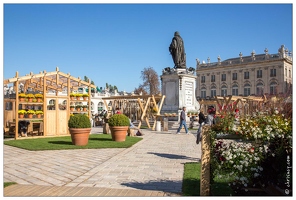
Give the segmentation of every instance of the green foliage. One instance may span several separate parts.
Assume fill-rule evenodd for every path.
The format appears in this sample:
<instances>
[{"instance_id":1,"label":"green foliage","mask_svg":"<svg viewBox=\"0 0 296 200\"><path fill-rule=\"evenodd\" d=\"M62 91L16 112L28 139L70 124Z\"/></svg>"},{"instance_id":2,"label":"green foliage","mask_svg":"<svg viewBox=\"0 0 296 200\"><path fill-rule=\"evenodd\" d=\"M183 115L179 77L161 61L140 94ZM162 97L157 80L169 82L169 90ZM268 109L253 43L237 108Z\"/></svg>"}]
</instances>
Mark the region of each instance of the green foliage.
<instances>
[{"instance_id":1,"label":"green foliage","mask_svg":"<svg viewBox=\"0 0 296 200\"><path fill-rule=\"evenodd\" d=\"M9 186L11 185L18 184L15 182L4 182L4 188Z\"/></svg>"},{"instance_id":2,"label":"green foliage","mask_svg":"<svg viewBox=\"0 0 296 200\"><path fill-rule=\"evenodd\" d=\"M129 126L130 124L129 118L126 115L122 114L115 114L111 116L108 121L110 127L111 126Z\"/></svg>"},{"instance_id":3,"label":"green foliage","mask_svg":"<svg viewBox=\"0 0 296 200\"><path fill-rule=\"evenodd\" d=\"M90 119L86 116L88 115L82 114L76 114L72 116L71 115L69 120L68 123L68 127L71 128L91 128L91 124Z\"/></svg>"},{"instance_id":4,"label":"green foliage","mask_svg":"<svg viewBox=\"0 0 296 200\"><path fill-rule=\"evenodd\" d=\"M6 145L13 146L15 147L32 151L53 150L76 149L90 149L113 148L128 148L132 146L136 143L142 140L144 138L136 137L126 137L126 141L122 142L114 142L112 139L111 134L90 134L88 144L85 146L80 146L72 145L72 143L71 136L60 137L38 138L34 139L18 140L10 140L4 141L5 146Z\"/></svg>"}]
</instances>

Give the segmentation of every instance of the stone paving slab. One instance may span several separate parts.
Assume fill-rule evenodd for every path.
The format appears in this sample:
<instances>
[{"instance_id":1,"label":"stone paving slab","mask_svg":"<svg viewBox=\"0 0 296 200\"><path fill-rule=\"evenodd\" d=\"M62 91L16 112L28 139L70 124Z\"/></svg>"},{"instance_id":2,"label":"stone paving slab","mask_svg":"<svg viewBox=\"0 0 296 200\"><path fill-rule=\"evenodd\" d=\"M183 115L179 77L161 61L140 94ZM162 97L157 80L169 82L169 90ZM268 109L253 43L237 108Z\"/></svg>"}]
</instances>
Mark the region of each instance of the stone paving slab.
<instances>
[{"instance_id":1,"label":"stone paving slab","mask_svg":"<svg viewBox=\"0 0 296 200\"><path fill-rule=\"evenodd\" d=\"M3 160L4 172L3 176L4 182L17 182L19 185L14 185L4 189L4 196L10 195L23 196L32 196L32 194L36 196L82 196L86 195L101 196L105 196L109 195L116 196L120 195L125 196L151 196L180 195L182 190L182 184L184 164L188 162L200 162L201 151L200 144L196 145L194 135L182 133L179 135L172 133L166 133L151 131L144 129L144 133L143 140L129 148L125 149L120 148L114 149L94 149L72 150L44 151L39 151L33 152L4 145L4 156ZM38 187L39 189L34 194L29 190L22 194L16 191L14 195L10 187L16 188L23 186ZM50 186L50 189L46 190L39 187L39 185L46 188ZM103 190L101 188L113 189L113 191ZM60 192L61 187L65 190Z\"/></svg>"}]
</instances>

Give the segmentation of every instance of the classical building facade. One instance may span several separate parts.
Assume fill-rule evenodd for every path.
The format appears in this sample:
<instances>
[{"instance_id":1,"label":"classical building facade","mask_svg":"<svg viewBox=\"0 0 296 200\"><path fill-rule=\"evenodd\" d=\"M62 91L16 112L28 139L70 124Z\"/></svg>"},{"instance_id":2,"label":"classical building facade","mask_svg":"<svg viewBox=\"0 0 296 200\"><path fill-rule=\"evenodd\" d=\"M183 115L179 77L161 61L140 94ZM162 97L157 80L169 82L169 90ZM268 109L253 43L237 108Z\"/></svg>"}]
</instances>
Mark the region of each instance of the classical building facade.
<instances>
[{"instance_id":1,"label":"classical building facade","mask_svg":"<svg viewBox=\"0 0 296 200\"><path fill-rule=\"evenodd\" d=\"M209 57L206 63L201 63L197 58L196 72L197 76L196 87L196 93L197 99L209 99L215 96L225 96L229 95L242 96L251 96L274 95L292 93L292 53L282 45L279 49L277 54L269 54L268 49L263 50L266 53L256 55L254 51L252 52L250 56L243 56L241 52L238 57L229 59L222 61L219 55L218 62L211 63Z\"/></svg>"}]
</instances>

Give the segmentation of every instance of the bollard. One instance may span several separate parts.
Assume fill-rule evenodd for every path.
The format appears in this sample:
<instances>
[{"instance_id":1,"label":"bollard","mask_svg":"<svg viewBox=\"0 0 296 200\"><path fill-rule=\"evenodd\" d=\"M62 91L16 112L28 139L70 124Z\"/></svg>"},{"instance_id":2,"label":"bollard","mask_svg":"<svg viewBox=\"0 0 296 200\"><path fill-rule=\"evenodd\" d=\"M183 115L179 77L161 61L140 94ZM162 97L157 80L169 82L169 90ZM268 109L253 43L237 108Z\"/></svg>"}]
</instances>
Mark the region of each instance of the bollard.
<instances>
[{"instance_id":1,"label":"bollard","mask_svg":"<svg viewBox=\"0 0 296 200\"><path fill-rule=\"evenodd\" d=\"M168 131L168 118L167 117L163 119L163 131Z\"/></svg>"},{"instance_id":2,"label":"bollard","mask_svg":"<svg viewBox=\"0 0 296 200\"><path fill-rule=\"evenodd\" d=\"M162 122L158 121L156 123L156 131L161 131L161 123Z\"/></svg>"}]
</instances>

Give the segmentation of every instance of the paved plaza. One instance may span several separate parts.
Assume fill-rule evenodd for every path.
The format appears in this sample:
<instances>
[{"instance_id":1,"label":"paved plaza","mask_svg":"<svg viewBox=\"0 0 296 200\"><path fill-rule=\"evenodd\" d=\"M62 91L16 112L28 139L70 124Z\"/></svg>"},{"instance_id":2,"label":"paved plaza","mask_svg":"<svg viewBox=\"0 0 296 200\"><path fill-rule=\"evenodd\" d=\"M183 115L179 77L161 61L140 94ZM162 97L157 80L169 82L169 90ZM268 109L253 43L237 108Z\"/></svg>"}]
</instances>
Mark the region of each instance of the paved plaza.
<instances>
[{"instance_id":1,"label":"paved plaza","mask_svg":"<svg viewBox=\"0 0 296 200\"><path fill-rule=\"evenodd\" d=\"M127 149L121 148L99 149L67 150L41 151L29 151L4 145L4 156L3 160L4 164L4 182L16 182L19 184L10 186L4 189L4 196L176 196L181 195L184 164L190 162L199 162L201 155L201 146L195 143L195 134L186 135L184 131L179 135L175 134L177 130L171 130L167 132L159 132L143 129L144 136L142 141ZM92 128L92 134L102 133L102 128Z\"/></svg>"}]
</instances>

